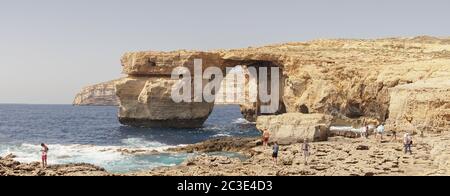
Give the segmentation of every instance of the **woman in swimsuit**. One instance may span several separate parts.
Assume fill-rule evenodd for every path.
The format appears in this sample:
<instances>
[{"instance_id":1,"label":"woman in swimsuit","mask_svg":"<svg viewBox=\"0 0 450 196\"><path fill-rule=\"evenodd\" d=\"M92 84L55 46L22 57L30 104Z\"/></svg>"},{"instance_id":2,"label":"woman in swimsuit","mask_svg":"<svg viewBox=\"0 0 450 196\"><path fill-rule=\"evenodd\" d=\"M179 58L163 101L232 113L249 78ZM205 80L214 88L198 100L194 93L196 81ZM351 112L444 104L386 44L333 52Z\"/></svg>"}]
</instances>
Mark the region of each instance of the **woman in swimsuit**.
<instances>
[{"instance_id":1,"label":"woman in swimsuit","mask_svg":"<svg viewBox=\"0 0 450 196\"><path fill-rule=\"evenodd\" d=\"M42 143L41 142L42 151L41 149L42 155L42 167L45 168L47 167L47 154L49 149L46 144Z\"/></svg>"}]
</instances>

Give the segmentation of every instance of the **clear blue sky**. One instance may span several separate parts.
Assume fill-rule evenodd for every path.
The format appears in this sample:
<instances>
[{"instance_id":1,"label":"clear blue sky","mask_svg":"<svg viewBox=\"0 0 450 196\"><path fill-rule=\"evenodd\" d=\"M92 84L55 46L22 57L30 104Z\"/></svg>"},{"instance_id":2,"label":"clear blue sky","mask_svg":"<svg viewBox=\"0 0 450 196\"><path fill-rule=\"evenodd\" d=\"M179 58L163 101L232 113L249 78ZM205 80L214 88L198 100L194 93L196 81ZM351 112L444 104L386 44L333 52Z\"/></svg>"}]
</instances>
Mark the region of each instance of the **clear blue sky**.
<instances>
[{"instance_id":1,"label":"clear blue sky","mask_svg":"<svg viewBox=\"0 0 450 196\"><path fill-rule=\"evenodd\" d=\"M444 0L413 1L409 0L375 0L371 1L353 0L306 1L288 0L269 1L259 0L178 0L125 0L0 0L0 103L71 103L74 96L83 86L113 79L121 76L120 57L125 51L152 50L198 49L235 48L291 41L302 41L320 38L376 38L380 37L425 35L450 36L450 1Z\"/></svg>"}]
</instances>

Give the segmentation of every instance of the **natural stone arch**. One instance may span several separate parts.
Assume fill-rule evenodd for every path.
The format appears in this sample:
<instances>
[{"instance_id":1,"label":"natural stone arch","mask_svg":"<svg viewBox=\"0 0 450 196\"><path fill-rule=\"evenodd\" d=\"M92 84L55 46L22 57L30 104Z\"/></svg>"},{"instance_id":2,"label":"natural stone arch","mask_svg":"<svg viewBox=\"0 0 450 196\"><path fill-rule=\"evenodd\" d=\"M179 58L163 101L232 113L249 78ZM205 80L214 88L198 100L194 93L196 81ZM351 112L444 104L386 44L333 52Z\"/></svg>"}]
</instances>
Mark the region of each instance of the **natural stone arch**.
<instances>
[{"instance_id":1,"label":"natural stone arch","mask_svg":"<svg viewBox=\"0 0 450 196\"><path fill-rule=\"evenodd\" d=\"M201 127L214 109L214 102L210 103L205 101L188 103L187 102L175 103L171 98L171 93L172 87L179 80L171 78L172 70L178 67L183 67L188 69L192 76L195 72L194 63L195 59L202 59L202 71L214 66L219 68L225 72L227 67L231 68L236 66L251 67L256 68L257 72L255 77L259 78L259 68L264 67L281 67L272 61L262 60L228 60L224 59L217 53L177 51L179 52L142 52L125 54L122 59L122 63L124 67L124 73L128 74L127 78L121 80L116 83L116 92L120 101L119 112L119 120L122 124L141 127L164 127L187 128L194 128ZM258 110L262 104L258 98L256 103L241 102L241 112L246 119L252 121L256 121L256 117L263 114ZM284 105L281 98L282 96L283 82L282 70L280 70L280 106L278 110L272 114L285 113ZM203 83L202 90L210 79L206 79L202 78ZM191 87L195 92L195 88L192 83ZM272 79L268 70L269 80ZM194 91L192 98L196 96Z\"/></svg>"}]
</instances>

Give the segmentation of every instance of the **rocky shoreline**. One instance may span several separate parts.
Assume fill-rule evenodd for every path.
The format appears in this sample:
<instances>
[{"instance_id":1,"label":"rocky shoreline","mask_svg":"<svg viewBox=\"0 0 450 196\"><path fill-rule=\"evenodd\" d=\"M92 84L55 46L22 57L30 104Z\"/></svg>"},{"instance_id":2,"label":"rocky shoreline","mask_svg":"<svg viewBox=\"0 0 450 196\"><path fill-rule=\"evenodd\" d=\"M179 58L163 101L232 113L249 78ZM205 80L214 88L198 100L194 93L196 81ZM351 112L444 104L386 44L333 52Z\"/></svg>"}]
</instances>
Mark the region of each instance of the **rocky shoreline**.
<instances>
[{"instance_id":1,"label":"rocky shoreline","mask_svg":"<svg viewBox=\"0 0 450 196\"><path fill-rule=\"evenodd\" d=\"M112 175L104 169L100 167L91 164L81 163L68 164L58 165L50 165L44 170L39 162L27 163L21 163L14 160L15 156L11 154L4 157L0 157L0 176L105 176Z\"/></svg>"},{"instance_id":2,"label":"rocky shoreline","mask_svg":"<svg viewBox=\"0 0 450 196\"><path fill-rule=\"evenodd\" d=\"M258 138L238 138L230 137L218 138L187 146L169 149L168 152L185 152L190 153L194 152L202 154L188 158L181 165L169 167L159 167L151 170L121 174L108 173L105 169L89 164L77 164L53 165L44 170L38 163L23 164L13 160L14 156L10 155L6 157L0 158L0 176L305 176L370 176L391 175L398 176L421 175L450 175L450 151L448 147L450 143L450 134L435 134L422 137L416 136L412 155L404 154L401 141L388 141L392 138L386 137L382 143L372 136L368 139L358 138L354 139L341 137L331 137L328 141L312 143L311 155L309 164L305 165L301 150L301 144L282 145L280 149L279 161L276 165L271 158L272 151L270 147L262 147ZM221 151L237 152L245 155L247 159L232 158L225 156L213 156L205 153L212 152L223 152Z\"/></svg>"}]
</instances>

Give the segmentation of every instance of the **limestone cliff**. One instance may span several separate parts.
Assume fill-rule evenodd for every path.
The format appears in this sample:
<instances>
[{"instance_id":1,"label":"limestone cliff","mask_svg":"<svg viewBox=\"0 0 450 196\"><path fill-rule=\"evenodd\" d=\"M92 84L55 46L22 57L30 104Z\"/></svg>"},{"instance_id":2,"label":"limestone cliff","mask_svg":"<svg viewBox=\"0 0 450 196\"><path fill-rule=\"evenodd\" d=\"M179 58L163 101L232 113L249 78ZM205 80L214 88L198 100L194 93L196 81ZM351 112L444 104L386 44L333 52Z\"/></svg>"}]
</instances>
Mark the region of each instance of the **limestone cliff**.
<instances>
[{"instance_id":1,"label":"limestone cliff","mask_svg":"<svg viewBox=\"0 0 450 196\"><path fill-rule=\"evenodd\" d=\"M390 89L390 104L389 108L390 114L388 121L390 126L388 129L393 129L403 131L415 131L422 130L438 132L448 131L450 127L450 76L443 78L435 78L426 80L422 80L414 83L398 86Z\"/></svg>"},{"instance_id":2,"label":"limestone cliff","mask_svg":"<svg viewBox=\"0 0 450 196\"><path fill-rule=\"evenodd\" d=\"M282 87L280 91L282 98L279 110L274 114L288 113L318 113L353 119L366 118L384 121L391 117L401 123L408 119L415 119L414 123L419 123L432 116L431 129L449 130L448 109L448 87L444 85L450 81L450 40L423 36L412 38L394 38L371 40L344 39L326 40L319 40L302 43L290 43L254 48L205 52L185 51L163 52L137 52L125 54L122 59L123 71L130 76L117 84L117 94L121 102L119 117L124 124L151 126L155 125L183 127L199 127L212 111L213 104L197 103L175 104L167 97L172 81L169 76L174 67L183 66L192 70L194 58L203 59L203 68L217 66L222 69L239 65L246 67L277 67L281 69ZM242 112L247 119L254 121L261 114L258 110L259 103L243 103ZM396 97L402 88L407 88L408 93L416 96L411 97L417 101L404 102ZM425 88L419 83L425 81L439 81L434 88ZM439 95L439 100L433 96L421 96L424 91L431 95ZM432 104L424 108L422 103ZM409 107L398 106L403 104Z\"/></svg>"},{"instance_id":3,"label":"limestone cliff","mask_svg":"<svg viewBox=\"0 0 450 196\"><path fill-rule=\"evenodd\" d=\"M106 82L86 87L81 90L76 96L73 102L73 105L82 106L115 106L119 105L117 96L116 95L115 86L115 82L117 82L117 80L113 80L113 81Z\"/></svg>"}]
</instances>

